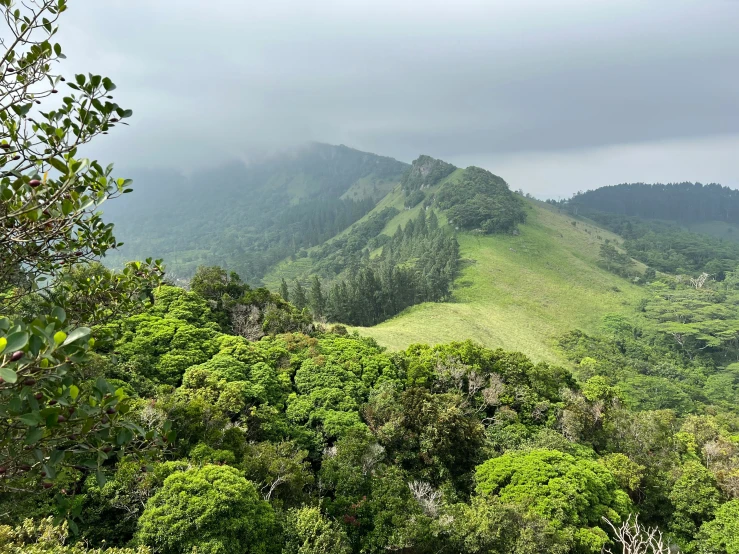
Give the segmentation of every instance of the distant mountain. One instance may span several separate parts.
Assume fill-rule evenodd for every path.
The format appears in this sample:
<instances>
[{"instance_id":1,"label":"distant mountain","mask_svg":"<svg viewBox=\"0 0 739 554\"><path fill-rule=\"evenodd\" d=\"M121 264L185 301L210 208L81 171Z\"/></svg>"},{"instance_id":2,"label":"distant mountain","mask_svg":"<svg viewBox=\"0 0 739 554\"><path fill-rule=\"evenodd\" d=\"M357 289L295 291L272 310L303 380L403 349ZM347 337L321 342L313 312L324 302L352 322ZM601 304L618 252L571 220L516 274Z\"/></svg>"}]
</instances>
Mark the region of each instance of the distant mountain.
<instances>
[{"instance_id":1,"label":"distant mountain","mask_svg":"<svg viewBox=\"0 0 739 554\"><path fill-rule=\"evenodd\" d=\"M108 257L108 263L114 265L129 259L138 259L149 256L165 258L171 275L189 277L199 264L219 265L238 272L246 281L256 284L274 264L304 249L321 243L337 234L370 211L381 198L398 183L408 165L393 159L341 146L313 143L301 148L248 164L235 163L185 176L175 171L142 171L133 173L135 193L104 206L107 218L115 223L117 238L125 243L119 251Z\"/></svg>"},{"instance_id":2,"label":"distant mountain","mask_svg":"<svg viewBox=\"0 0 739 554\"><path fill-rule=\"evenodd\" d=\"M637 183L608 186L576 194L568 203L573 208L585 208L604 212L650 219L670 220L686 225L709 221L722 221L728 223L739 223L739 191L715 183L707 184L685 182L672 184L653 184Z\"/></svg>"}]
</instances>

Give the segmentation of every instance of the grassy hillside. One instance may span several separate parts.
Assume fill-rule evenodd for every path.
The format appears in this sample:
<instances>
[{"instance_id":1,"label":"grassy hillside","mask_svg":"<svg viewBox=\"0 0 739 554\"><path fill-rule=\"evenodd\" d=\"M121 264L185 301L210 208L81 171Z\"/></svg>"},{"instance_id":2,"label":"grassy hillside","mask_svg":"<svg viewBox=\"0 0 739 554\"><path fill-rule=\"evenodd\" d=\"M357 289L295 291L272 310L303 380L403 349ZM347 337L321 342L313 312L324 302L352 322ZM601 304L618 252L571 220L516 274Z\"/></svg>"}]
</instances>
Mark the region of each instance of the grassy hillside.
<instances>
[{"instance_id":1,"label":"grassy hillside","mask_svg":"<svg viewBox=\"0 0 739 554\"><path fill-rule=\"evenodd\" d=\"M392 349L400 349L415 342L439 343L470 338L489 346L523 351L539 360L561 361L553 346L554 337L573 328L594 330L605 313L631 311L642 293L638 287L596 266L601 242L607 238L618 241L616 236L584 221L573 222L572 218L543 203L528 201L528 222L521 226L519 235L480 236L464 233L458 234L464 265L456 282L453 303L428 303L413 307L394 318L371 328L356 328L360 333L375 338L379 343ZM411 217L416 209L402 213L388 224L386 231L391 233L399 223Z\"/></svg>"},{"instance_id":2,"label":"grassy hillside","mask_svg":"<svg viewBox=\"0 0 739 554\"><path fill-rule=\"evenodd\" d=\"M422 208L420 204L411 209L405 209L404 204L405 197L400 184L395 184L390 190L377 204L373 210L326 242L330 242L344 236L354 228L386 208L396 208L400 213L386 224L382 232L390 237L399 226L405 226L407 222L416 217ZM313 266L311 258L300 258L296 259L288 258L273 266L269 272L263 277L262 281L266 287L272 290L278 290L282 278L291 281L295 279L306 281L311 273ZM429 194L436 192L444 183L456 181L463 173L464 169L458 169L435 185L426 189ZM306 250L309 254L318 247L313 247ZM379 250L373 253L377 254Z\"/></svg>"}]
</instances>

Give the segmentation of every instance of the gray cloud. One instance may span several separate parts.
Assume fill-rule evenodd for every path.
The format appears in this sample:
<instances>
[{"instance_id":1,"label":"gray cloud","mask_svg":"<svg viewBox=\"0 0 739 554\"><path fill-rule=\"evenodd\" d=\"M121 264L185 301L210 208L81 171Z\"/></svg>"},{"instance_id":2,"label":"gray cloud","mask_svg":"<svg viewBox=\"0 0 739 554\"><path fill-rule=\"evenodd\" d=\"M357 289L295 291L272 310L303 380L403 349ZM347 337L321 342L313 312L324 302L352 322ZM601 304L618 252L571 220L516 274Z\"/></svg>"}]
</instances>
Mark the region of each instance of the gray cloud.
<instances>
[{"instance_id":1,"label":"gray cloud","mask_svg":"<svg viewBox=\"0 0 739 554\"><path fill-rule=\"evenodd\" d=\"M684 152L674 144L693 144L700 160L711 160L704 137L731 146L739 132L739 34L739 2L730 0L526 0L506 1L274 0L267 2L224 0L73 0L61 36L70 59L65 69L109 74L119 86L118 101L136 112L131 127L111 135L93 152L127 165L177 165L189 169L235 157L247 157L251 151L308 140L341 143L408 160L423 152L445 158L512 167L510 163L543 163L555 154L577 165L577 153L647 143L654 149ZM595 172L594 181L606 177L603 169L585 163ZM728 168L724 180L739 172L737 165ZM684 177L707 180L697 174Z\"/></svg>"}]
</instances>

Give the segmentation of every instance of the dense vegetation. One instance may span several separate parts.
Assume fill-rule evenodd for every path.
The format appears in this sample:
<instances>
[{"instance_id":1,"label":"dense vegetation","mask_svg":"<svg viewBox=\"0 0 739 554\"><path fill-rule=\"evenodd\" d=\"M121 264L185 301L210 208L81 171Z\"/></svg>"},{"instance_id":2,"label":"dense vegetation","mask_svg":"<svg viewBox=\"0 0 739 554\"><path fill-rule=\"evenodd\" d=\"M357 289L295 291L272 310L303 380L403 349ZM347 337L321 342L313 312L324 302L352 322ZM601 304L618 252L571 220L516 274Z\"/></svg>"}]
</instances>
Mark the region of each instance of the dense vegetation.
<instances>
[{"instance_id":1,"label":"dense vegetation","mask_svg":"<svg viewBox=\"0 0 739 554\"><path fill-rule=\"evenodd\" d=\"M739 549L739 319L739 273L726 271L722 279L655 276L633 318L607 317L600 337L573 331L559 341L574 370L468 341L432 346L417 344L393 354L341 326L326 329L309 315L331 310L371 321L421 297L447 298L458 259L458 244L432 211L423 209L390 237L380 239L383 215L353 227L336 254L357 240L355 266L333 270L338 280L325 298L318 274L307 288L282 282L281 295L245 284L237 274L212 265L198 268L187 290L166 283L160 261L132 262L115 272L97 263L118 242L97 206L130 190L97 162L75 158L77 148L132 114L111 101L112 81L97 75L76 75L58 111L42 112L30 127L20 123L37 101L47 101L62 79L51 71L63 51L52 40L66 0L17 5L0 0L0 10L18 40L2 58L0 137L0 257L0 549L15 554L191 554L464 553L597 553L621 547L617 529L635 532L637 541L650 531L632 518L663 530L670 549L703 554L735 554ZM439 204L448 214L459 205L484 216L469 225L487 232L512 231L522 219L516 199L493 175L473 167L458 189L442 183ZM348 305L336 304L345 288Z\"/></svg>"},{"instance_id":2,"label":"dense vegetation","mask_svg":"<svg viewBox=\"0 0 739 554\"><path fill-rule=\"evenodd\" d=\"M380 234L389 221L399 213L397 209L390 207L372 214L363 221L355 225L346 233L318 247L310 252L309 257L314 260L313 267L315 272L322 277L331 278L336 276L348 269L357 268L372 250L382 246L383 235Z\"/></svg>"},{"instance_id":3,"label":"dense vegetation","mask_svg":"<svg viewBox=\"0 0 739 554\"><path fill-rule=\"evenodd\" d=\"M595 212L585 212L587 217L624 238L623 247L630 256L644 263L655 270L675 274L691 274L695 275L705 272L719 279L723 279L725 272L733 270L739 263L739 244L707 235L688 231L674 223L647 221L636 218Z\"/></svg>"},{"instance_id":4,"label":"dense vegetation","mask_svg":"<svg viewBox=\"0 0 739 554\"><path fill-rule=\"evenodd\" d=\"M668 220L684 224L706 221L719 221L739 223L739 191L715 183L707 184L685 182L669 184L647 184L643 183L625 184L603 187L574 195L569 204L575 209L583 208L621 215L638 217L648 219Z\"/></svg>"},{"instance_id":5,"label":"dense vegetation","mask_svg":"<svg viewBox=\"0 0 739 554\"><path fill-rule=\"evenodd\" d=\"M426 199L416 218L404 227L399 225L392 236L383 234L384 227L399 213L391 206L376 211L345 233L310 251L311 274L327 283L322 293L319 285L316 294L326 298L316 316L325 316L330 320L354 325L371 326L392 317L408 307L423 302L448 300L451 296L451 286L458 269L459 247L450 230L440 226L434 207L442 209L451 223L459 228L479 230L484 233L514 233L517 225L526 220L523 202L510 191L503 180L489 172L475 167L460 171L457 179L443 183L437 194ZM417 194L425 198L422 189L437 184L457 168L426 156L420 156L402 179L404 184L424 181L404 199L407 209L418 203L410 200ZM307 295L305 302L296 302L301 307L308 304Z\"/></svg>"},{"instance_id":6,"label":"dense vegetation","mask_svg":"<svg viewBox=\"0 0 739 554\"><path fill-rule=\"evenodd\" d=\"M343 331L279 334L252 341L222 331L216 305L195 292L164 286L157 291L155 304L143 313L108 323L96 333L116 338L96 343L97 367L110 379L124 378L136 421L169 421L176 436L165 459L145 467L126 457L104 464L105 478L73 469L31 496L6 493L2 502L14 504L5 517L10 525L20 525L22 517L48 514L59 494L74 504L75 540L84 539L89 546L149 546L160 552L301 552L378 552L400 549L410 552L599 552L609 537L603 516L616 523L637 509L646 523L662 526L685 551L701 551L700 536L719 544L738 495L739 447L734 443L739 423L730 398L706 396L701 406L641 392L665 389L663 382L630 384L612 343L639 334L618 321L611 323L615 338L582 345L586 337L568 339L594 359L583 357L571 346L582 382L561 367L532 363L526 356L464 343L433 347L420 345L389 355L369 339L343 335ZM667 344L658 352L662 372L668 359L693 382L697 371ZM206 291L223 290L224 278L213 271L214 284L201 271L199 288Z\"/></svg>"},{"instance_id":7,"label":"dense vegetation","mask_svg":"<svg viewBox=\"0 0 739 554\"><path fill-rule=\"evenodd\" d=\"M526 215L522 201L510 191L504 180L481 168L469 167L464 172L459 181L444 184L436 196L436 202L440 208L446 212L450 224L465 230L480 230L485 233L514 232L518 224L525 221Z\"/></svg>"},{"instance_id":8,"label":"dense vegetation","mask_svg":"<svg viewBox=\"0 0 739 554\"><path fill-rule=\"evenodd\" d=\"M674 274L686 274L696 276L704 272L719 280L723 279L726 272L731 271L739 265L739 245L736 241L688 230L677 222L654 220L594 209L581 203L577 194L572 200L558 202L547 200L552 204L576 217L583 217L619 235L624 239L620 249L607 241L601 246L602 266L624 277L642 280L642 273L634 268L630 258L643 262L648 268L647 281L653 278L653 272L658 271ZM707 191L708 187L693 189L697 191Z\"/></svg>"},{"instance_id":9,"label":"dense vegetation","mask_svg":"<svg viewBox=\"0 0 739 554\"><path fill-rule=\"evenodd\" d=\"M439 225L435 213L431 211L429 217L423 209L417 218L409 222L404 228L399 226L393 236L383 244L381 254L373 258L367 257L355 268L349 271L347 277L333 282L328 295L325 314L328 320L364 326L370 326L395 315L408 307L421 302L446 300L450 297L452 283L457 271L459 252L459 246L455 238L449 235Z\"/></svg>"}]
</instances>

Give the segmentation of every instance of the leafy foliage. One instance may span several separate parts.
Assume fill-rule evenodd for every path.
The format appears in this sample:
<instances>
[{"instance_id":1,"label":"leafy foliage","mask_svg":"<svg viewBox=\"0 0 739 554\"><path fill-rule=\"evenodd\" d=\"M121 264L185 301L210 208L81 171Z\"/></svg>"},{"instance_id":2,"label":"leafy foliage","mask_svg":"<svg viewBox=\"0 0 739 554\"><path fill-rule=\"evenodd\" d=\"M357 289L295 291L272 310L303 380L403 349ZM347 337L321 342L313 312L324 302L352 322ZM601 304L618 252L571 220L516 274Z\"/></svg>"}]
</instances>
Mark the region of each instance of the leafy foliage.
<instances>
[{"instance_id":1,"label":"leafy foliage","mask_svg":"<svg viewBox=\"0 0 739 554\"><path fill-rule=\"evenodd\" d=\"M579 459L565 453L546 450L534 450L527 452L511 453L489 460L476 469L477 493L481 495L496 495L501 501L527 505L532 512L543 517L556 529L574 542L576 551L589 552L598 552L607 541L606 533L598 527L604 517L617 520L629 512L630 502L626 494L620 490L610 472L596 462L585 459Z\"/></svg>"},{"instance_id":2,"label":"leafy foliage","mask_svg":"<svg viewBox=\"0 0 739 554\"><path fill-rule=\"evenodd\" d=\"M350 268L349 277L333 282L326 301L326 315L329 320L358 325L373 325L395 315L407 307L426 301L443 301L450 298L452 281L456 275L459 255L459 246L454 237L450 236L440 226L433 210L428 216L422 210L416 219L410 221L403 229L399 226L394 235L383 245L381 254L375 258L365 259L355 268Z\"/></svg>"},{"instance_id":3,"label":"leafy foliage","mask_svg":"<svg viewBox=\"0 0 739 554\"><path fill-rule=\"evenodd\" d=\"M252 483L243 478L235 468L208 465L176 473L166 479L161 489L149 501L139 520L138 540L165 554L176 554L196 550L205 554L239 554L245 551L261 554L275 551L275 544L271 539L271 529L274 524L274 514L269 504L260 499Z\"/></svg>"},{"instance_id":4,"label":"leafy foliage","mask_svg":"<svg viewBox=\"0 0 739 554\"><path fill-rule=\"evenodd\" d=\"M699 535L699 552L702 554L714 553L721 554L736 554L739 550L739 500L733 500L721 506L716 512L716 518L702 525Z\"/></svg>"},{"instance_id":5,"label":"leafy foliage","mask_svg":"<svg viewBox=\"0 0 739 554\"><path fill-rule=\"evenodd\" d=\"M103 202L130 191L128 180L111 178L113 166L103 167L98 162L76 157L78 148L113 128L132 113L109 101L115 86L110 79L95 75L77 75L71 84L53 70L63 56L61 46L53 41L57 31L56 21L68 9L65 0L49 0L21 4L6 0L0 3L0 12L12 39L3 41L0 89L0 240L0 412L3 433L0 442L1 488L5 491L51 491L59 477L72 483L93 470L104 481L103 465L111 462L127 448L139 452L159 442L160 425L141 425L130 417L135 407L123 388L104 380L94 366L90 325L139 310L161 282L162 270L160 262L131 263L119 274L89 263L119 245L97 208ZM61 489L56 506L65 514L75 510ZM56 103L51 103L61 86L73 91ZM46 112L35 106L47 104Z\"/></svg>"},{"instance_id":6,"label":"leafy foliage","mask_svg":"<svg viewBox=\"0 0 739 554\"><path fill-rule=\"evenodd\" d=\"M94 548L90 549L80 544L66 545L65 543L69 537L68 523L64 522L59 525L54 525L53 518L49 517L38 522L28 519L20 526L14 529L8 526L0 526L0 547L8 554L152 554L147 547L140 546L135 548Z\"/></svg>"},{"instance_id":7,"label":"leafy foliage","mask_svg":"<svg viewBox=\"0 0 739 554\"><path fill-rule=\"evenodd\" d=\"M468 167L458 182L449 182L444 184L436 196L436 202L446 213L450 223L458 228L469 230L479 229L485 233L509 233L515 230L517 225L525 221L526 215L522 202L510 190L504 180L483 169L475 167Z\"/></svg>"}]
</instances>

